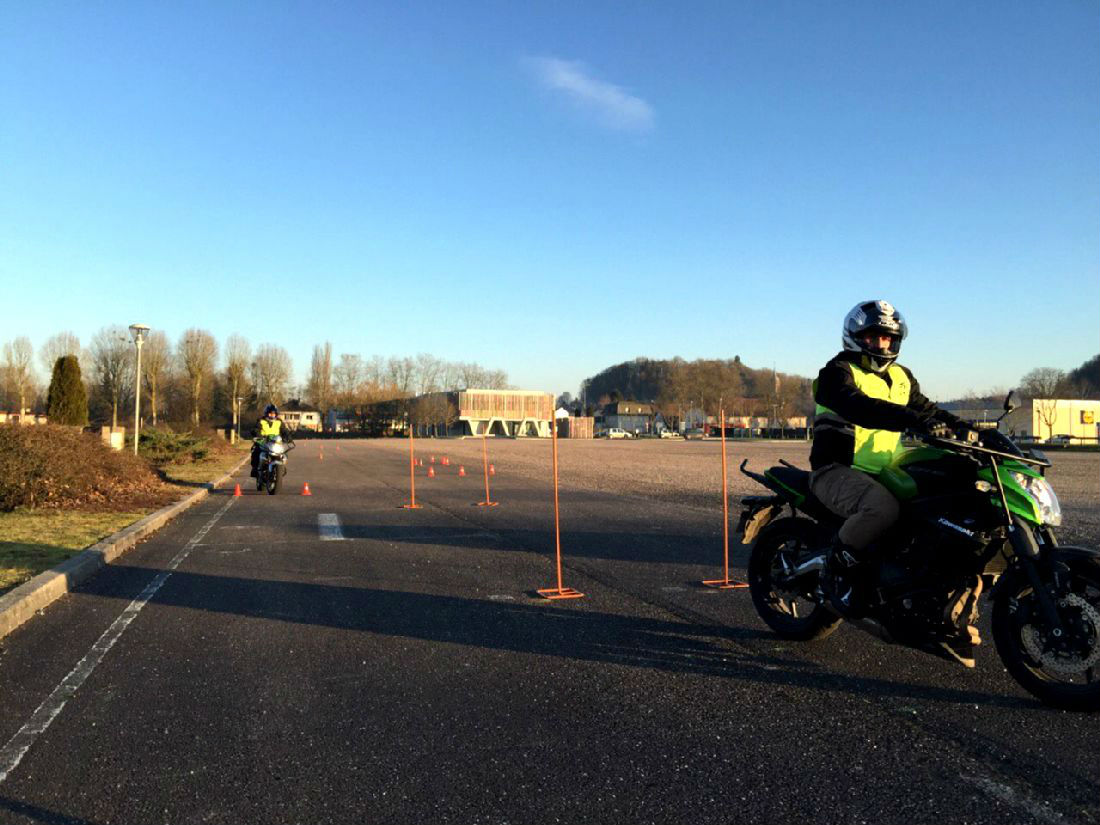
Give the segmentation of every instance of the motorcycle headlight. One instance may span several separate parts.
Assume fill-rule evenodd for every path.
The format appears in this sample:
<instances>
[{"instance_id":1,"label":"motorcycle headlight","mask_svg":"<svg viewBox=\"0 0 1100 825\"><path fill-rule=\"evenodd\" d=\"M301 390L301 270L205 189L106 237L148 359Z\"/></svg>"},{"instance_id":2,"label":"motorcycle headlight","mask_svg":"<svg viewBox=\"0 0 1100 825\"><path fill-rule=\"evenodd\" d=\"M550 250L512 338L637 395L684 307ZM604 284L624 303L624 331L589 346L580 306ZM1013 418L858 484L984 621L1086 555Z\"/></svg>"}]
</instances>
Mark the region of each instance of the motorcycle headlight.
<instances>
[{"instance_id":1,"label":"motorcycle headlight","mask_svg":"<svg viewBox=\"0 0 1100 825\"><path fill-rule=\"evenodd\" d=\"M270 450L274 455L279 455L285 452L285 448L280 442L275 442L270 445Z\"/></svg>"},{"instance_id":2,"label":"motorcycle headlight","mask_svg":"<svg viewBox=\"0 0 1100 825\"><path fill-rule=\"evenodd\" d=\"M1013 478L1037 504L1042 523L1053 526L1060 526L1062 521L1062 515L1059 501L1051 485L1046 479L1029 476L1022 473L1012 472Z\"/></svg>"}]
</instances>

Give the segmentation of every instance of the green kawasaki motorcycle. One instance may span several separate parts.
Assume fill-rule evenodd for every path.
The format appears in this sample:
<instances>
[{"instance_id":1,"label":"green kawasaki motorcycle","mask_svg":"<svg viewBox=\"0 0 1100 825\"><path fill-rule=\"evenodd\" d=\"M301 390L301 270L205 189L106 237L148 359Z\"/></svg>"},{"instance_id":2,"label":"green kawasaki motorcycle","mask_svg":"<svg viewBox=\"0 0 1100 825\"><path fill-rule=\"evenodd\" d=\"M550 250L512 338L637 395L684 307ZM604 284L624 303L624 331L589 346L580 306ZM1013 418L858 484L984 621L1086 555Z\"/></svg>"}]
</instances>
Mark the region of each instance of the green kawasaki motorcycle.
<instances>
[{"instance_id":1,"label":"green kawasaki motorcycle","mask_svg":"<svg viewBox=\"0 0 1100 825\"><path fill-rule=\"evenodd\" d=\"M981 592L991 592L993 640L1006 669L1027 690L1048 705L1075 710L1100 710L1100 550L1058 544L1053 529L1061 524L1060 504L1044 473L1051 463L1037 450L1024 451L996 429L981 431L978 443L923 436L899 453L878 478L903 503L900 521L877 545L876 559L867 575L868 615L854 622L886 641L928 650L948 635L963 632L977 620ZM809 492L809 473L785 462L760 474L746 470L747 459L740 469L774 493L744 498L740 526L745 544L753 544L747 574L755 608L766 623L784 639L807 641L824 639L843 621L830 607L821 587L826 547L843 520L821 505ZM1013 409L1011 392L1004 405L1006 415Z\"/></svg>"}]
</instances>

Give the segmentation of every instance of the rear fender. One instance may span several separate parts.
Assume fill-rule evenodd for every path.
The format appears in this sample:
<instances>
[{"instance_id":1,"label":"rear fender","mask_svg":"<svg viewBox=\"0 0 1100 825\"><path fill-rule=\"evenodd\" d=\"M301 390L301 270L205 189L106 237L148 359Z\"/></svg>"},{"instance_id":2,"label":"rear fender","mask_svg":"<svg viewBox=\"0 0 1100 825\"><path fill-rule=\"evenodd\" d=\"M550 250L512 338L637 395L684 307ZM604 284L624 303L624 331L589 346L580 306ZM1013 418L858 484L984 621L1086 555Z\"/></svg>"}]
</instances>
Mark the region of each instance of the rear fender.
<instances>
[{"instance_id":1,"label":"rear fender","mask_svg":"<svg viewBox=\"0 0 1100 825\"><path fill-rule=\"evenodd\" d=\"M742 533L742 544L751 544L760 531L781 511L786 502L782 496L748 496L741 499L742 509L736 532Z\"/></svg>"}]
</instances>

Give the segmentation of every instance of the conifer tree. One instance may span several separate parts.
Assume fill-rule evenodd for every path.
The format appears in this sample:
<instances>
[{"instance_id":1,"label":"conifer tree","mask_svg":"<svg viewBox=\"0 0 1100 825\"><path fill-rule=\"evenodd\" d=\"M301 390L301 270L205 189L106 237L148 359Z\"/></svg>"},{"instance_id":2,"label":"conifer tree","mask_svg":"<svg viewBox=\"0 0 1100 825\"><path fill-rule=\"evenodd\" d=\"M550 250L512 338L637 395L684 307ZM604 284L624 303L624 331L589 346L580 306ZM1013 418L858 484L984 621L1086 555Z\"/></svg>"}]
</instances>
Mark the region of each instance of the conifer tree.
<instances>
[{"instance_id":1,"label":"conifer tree","mask_svg":"<svg viewBox=\"0 0 1100 825\"><path fill-rule=\"evenodd\" d=\"M49 421L56 424L79 426L88 426L88 408L86 392L81 377L79 363L75 355L66 355L58 358L55 363L48 392L47 409Z\"/></svg>"}]
</instances>

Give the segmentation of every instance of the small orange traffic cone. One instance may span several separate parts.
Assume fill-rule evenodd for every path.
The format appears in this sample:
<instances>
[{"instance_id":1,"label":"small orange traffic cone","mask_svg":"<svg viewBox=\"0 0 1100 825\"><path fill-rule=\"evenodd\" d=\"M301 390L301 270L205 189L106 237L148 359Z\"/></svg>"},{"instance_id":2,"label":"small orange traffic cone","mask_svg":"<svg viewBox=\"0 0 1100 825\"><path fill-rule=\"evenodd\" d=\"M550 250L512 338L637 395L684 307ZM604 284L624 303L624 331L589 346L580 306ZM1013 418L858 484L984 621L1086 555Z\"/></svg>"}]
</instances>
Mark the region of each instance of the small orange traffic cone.
<instances>
[{"instance_id":1,"label":"small orange traffic cone","mask_svg":"<svg viewBox=\"0 0 1100 825\"><path fill-rule=\"evenodd\" d=\"M449 458L447 456L443 456L442 459L441 463L445 466L449 466L450 464Z\"/></svg>"},{"instance_id":2,"label":"small orange traffic cone","mask_svg":"<svg viewBox=\"0 0 1100 825\"><path fill-rule=\"evenodd\" d=\"M301 494L303 496L312 496L308 482L305 482Z\"/></svg>"},{"instance_id":3,"label":"small orange traffic cone","mask_svg":"<svg viewBox=\"0 0 1100 825\"><path fill-rule=\"evenodd\" d=\"M430 478L434 478L436 474L435 473L434 466L429 466L427 476Z\"/></svg>"},{"instance_id":4,"label":"small orange traffic cone","mask_svg":"<svg viewBox=\"0 0 1100 825\"><path fill-rule=\"evenodd\" d=\"M466 472L463 465L460 465L458 475L460 477L464 477L466 476Z\"/></svg>"},{"instance_id":5,"label":"small orange traffic cone","mask_svg":"<svg viewBox=\"0 0 1100 825\"><path fill-rule=\"evenodd\" d=\"M436 462L435 456L433 455L431 456L430 457L430 463L433 464Z\"/></svg>"},{"instance_id":6,"label":"small orange traffic cone","mask_svg":"<svg viewBox=\"0 0 1100 825\"><path fill-rule=\"evenodd\" d=\"M241 497L242 495L241 488L239 483L236 483L233 495L235 497Z\"/></svg>"},{"instance_id":7,"label":"small orange traffic cone","mask_svg":"<svg viewBox=\"0 0 1100 825\"><path fill-rule=\"evenodd\" d=\"M489 475L491 476L495 476L495 467L492 463L489 466Z\"/></svg>"}]
</instances>

